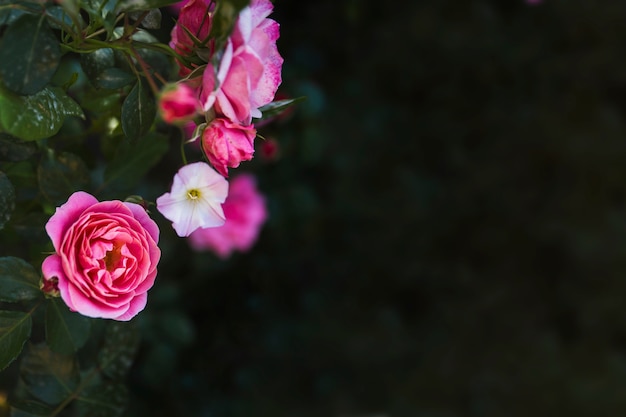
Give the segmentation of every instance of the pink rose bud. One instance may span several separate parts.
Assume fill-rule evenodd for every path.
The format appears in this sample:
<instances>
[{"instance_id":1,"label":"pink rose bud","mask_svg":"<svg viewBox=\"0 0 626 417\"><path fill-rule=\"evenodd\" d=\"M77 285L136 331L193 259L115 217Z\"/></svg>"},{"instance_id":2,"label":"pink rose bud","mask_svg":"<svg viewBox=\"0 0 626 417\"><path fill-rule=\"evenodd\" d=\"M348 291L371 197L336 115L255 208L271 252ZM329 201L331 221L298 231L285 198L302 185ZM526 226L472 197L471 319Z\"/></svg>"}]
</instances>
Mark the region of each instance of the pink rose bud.
<instances>
[{"instance_id":1,"label":"pink rose bud","mask_svg":"<svg viewBox=\"0 0 626 417\"><path fill-rule=\"evenodd\" d=\"M117 200L100 202L90 194L80 191L72 194L66 203L59 207L44 227L53 242L55 253L47 257L42 264L44 292L47 288L53 291L55 280L61 298L71 310L90 317L128 321L145 308L148 292L155 280L160 253L158 246L159 230L156 224L147 214L144 208L136 204Z\"/></svg>"},{"instance_id":2,"label":"pink rose bud","mask_svg":"<svg viewBox=\"0 0 626 417\"><path fill-rule=\"evenodd\" d=\"M211 250L222 258L227 258L235 250L246 252L253 246L259 235L261 228L268 216L264 196L257 191L255 178L249 174L240 174L233 179L230 184L230 191L223 206L226 222L222 227L207 229L198 229L189 236L189 242L192 248L198 251Z\"/></svg>"},{"instance_id":3,"label":"pink rose bud","mask_svg":"<svg viewBox=\"0 0 626 417\"><path fill-rule=\"evenodd\" d=\"M224 118L216 118L207 126L202 135L202 148L209 161L217 171L225 177L228 177L228 167L234 168L238 167L241 161L246 161L252 159L254 151L254 140L256 136L256 130L253 125L243 126Z\"/></svg>"},{"instance_id":4,"label":"pink rose bud","mask_svg":"<svg viewBox=\"0 0 626 417\"><path fill-rule=\"evenodd\" d=\"M216 3L205 0L190 0L185 2L180 2L179 4L185 3L180 9L178 19L171 32L171 39L169 46L179 54L186 57L191 56L196 48L194 41L189 35L189 33L193 34L195 38L201 41L205 40L208 36L212 25L212 13ZM191 73L191 70L183 65L179 61L179 76L184 77ZM213 53L213 48L214 40L208 40L206 47Z\"/></svg>"},{"instance_id":5,"label":"pink rose bud","mask_svg":"<svg viewBox=\"0 0 626 417\"><path fill-rule=\"evenodd\" d=\"M194 90L184 83L179 83L165 88L159 98L159 110L163 120L167 123L173 124L178 123L183 124L194 118L200 109L200 103Z\"/></svg>"}]
</instances>

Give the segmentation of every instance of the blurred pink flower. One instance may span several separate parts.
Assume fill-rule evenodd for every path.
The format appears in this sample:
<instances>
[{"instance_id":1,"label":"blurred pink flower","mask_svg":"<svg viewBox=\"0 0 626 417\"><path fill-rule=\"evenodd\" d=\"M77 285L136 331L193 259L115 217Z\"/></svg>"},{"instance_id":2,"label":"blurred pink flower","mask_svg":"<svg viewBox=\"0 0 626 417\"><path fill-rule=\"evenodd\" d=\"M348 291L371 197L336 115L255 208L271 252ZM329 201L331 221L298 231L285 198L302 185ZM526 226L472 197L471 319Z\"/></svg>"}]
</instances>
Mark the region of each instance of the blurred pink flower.
<instances>
[{"instance_id":1,"label":"blurred pink flower","mask_svg":"<svg viewBox=\"0 0 626 417\"><path fill-rule=\"evenodd\" d=\"M256 136L256 131L253 125L242 126L225 118L216 118L207 126L202 135L202 148L209 161L218 172L228 178L228 167L234 168L238 167L241 161L246 161L252 159L254 151L254 140Z\"/></svg>"},{"instance_id":2,"label":"blurred pink flower","mask_svg":"<svg viewBox=\"0 0 626 417\"><path fill-rule=\"evenodd\" d=\"M210 250L222 258L227 258L235 250L246 252L253 246L257 239L261 229L268 216L264 196L257 190L255 178L249 174L240 174L231 181L229 194L223 206L226 222L222 227L209 229L198 229L189 236L189 242L192 248L197 251Z\"/></svg>"},{"instance_id":3,"label":"blurred pink flower","mask_svg":"<svg viewBox=\"0 0 626 417\"><path fill-rule=\"evenodd\" d=\"M228 193L228 183L225 178L204 162L196 162L182 167L174 177L170 193L165 193L157 199L157 210L165 217L173 223L173 228L180 237L187 237L195 230L199 228L216 227L224 224L225 219L222 207Z\"/></svg>"},{"instance_id":4,"label":"blurred pink flower","mask_svg":"<svg viewBox=\"0 0 626 417\"><path fill-rule=\"evenodd\" d=\"M194 90L184 83L178 83L167 86L160 95L158 105L160 114L165 122L172 124L179 123L183 124L194 118L200 109L200 103Z\"/></svg>"},{"instance_id":5,"label":"blurred pink flower","mask_svg":"<svg viewBox=\"0 0 626 417\"><path fill-rule=\"evenodd\" d=\"M96 198L85 192L79 191L71 195L66 203L57 208L45 227L56 251L44 260L42 266L43 280L42 291L53 295L57 292L71 310L90 317L128 321L145 308L147 300L147 292L152 286L156 277L160 251L157 245L159 238L159 228L140 205L116 200L99 202Z\"/></svg>"},{"instance_id":6,"label":"blurred pink flower","mask_svg":"<svg viewBox=\"0 0 626 417\"><path fill-rule=\"evenodd\" d=\"M272 101L281 82L281 72L283 60L277 49L276 42L279 36L279 23L266 17L273 11L273 4L268 0L252 0L250 5L241 11L232 34L228 40L216 75L213 65L209 64L204 73L200 98L206 111L215 106L216 113L224 115L233 121L245 125L251 124L251 117L258 118L262 116L258 109Z\"/></svg>"}]
</instances>

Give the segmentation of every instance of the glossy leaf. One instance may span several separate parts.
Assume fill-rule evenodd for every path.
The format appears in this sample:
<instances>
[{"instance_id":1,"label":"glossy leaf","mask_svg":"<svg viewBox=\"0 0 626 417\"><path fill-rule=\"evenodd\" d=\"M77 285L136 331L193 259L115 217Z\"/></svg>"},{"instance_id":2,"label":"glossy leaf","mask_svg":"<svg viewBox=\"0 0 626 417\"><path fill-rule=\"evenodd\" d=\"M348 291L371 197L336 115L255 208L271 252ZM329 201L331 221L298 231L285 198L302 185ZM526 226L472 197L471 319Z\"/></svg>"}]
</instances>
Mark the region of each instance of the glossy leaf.
<instances>
[{"instance_id":1,"label":"glossy leaf","mask_svg":"<svg viewBox=\"0 0 626 417\"><path fill-rule=\"evenodd\" d=\"M122 107L121 118L122 128L126 137L133 140L145 135L151 126L156 115L156 108L154 99L146 87L139 81L131 91L124 101Z\"/></svg>"},{"instance_id":2,"label":"glossy leaf","mask_svg":"<svg viewBox=\"0 0 626 417\"><path fill-rule=\"evenodd\" d=\"M13 185L7 177L5 173L0 172L0 231L4 226L10 219L12 213L15 207L15 191Z\"/></svg>"},{"instance_id":3,"label":"glossy leaf","mask_svg":"<svg viewBox=\"0 0 626 417\"><path fill-rule=\"evenodd\" d=\"M51 406L32 399L25 400L12 398L11 401L11 410L10 417L40 417L49 416L53 412L53 408Z\"/></svg>"},{"instance_id":4,"label":"glossy leaf","mask_svg":"<svg viewBox=\"0 0 626 417\"><path fill-rule=\"evenodd\" d=\"M134 75L127 72L119 68L115 67L111 67L105 69L96 76L93 80L95 86L100 88L111 89L118 89L125 86L129 85L136 81L136 77Z\"/></svg>"},{"instance_id":5,"label":"glossy leaf","mask_svg":"<svg viewBox=\"0 0 626 417\"><path fill-rule=\"evenodd\" d=\"M32 324L31 314L17 311L0 311L0 371L7 367L13 360L15 360L22 350L24 344L30 335Z\"/></svg>"},{"instance_id":6,"label":"glossy leaf","mask_svg":"<svg viewBox=\"0 0 626 417\"><path fill-rule=\"evenodd\" d=\"M161 160L162 156L169 150L169 142L165 136L154 133L150 133L140 140L135 142L125 141L119 146L118 151L113 160L108 164L104 174L104 179L106 184L115 188L127 189L133 186L139 179L143 178L148 171Z\"/></svg>"},{"instance_id":7,"label":"glossy leaf","mask_svg":"<svg viewBox=\"0 0 626 417\"><path fill-rule=\"evenodd\" d=\"M61 355L50 350L45 344L39 345L30 345L22 359L20 369L21 377L32 396L50 405L58 404L70 395L71 395L78 385L80 378L77 362L75 357L67 355Z\"/></svg>"},{"instance_id":8,"label":"glossy leaf","mask_svg":"<svg viewBox=\"0 0 626 417\"><path fill-rule=\"evenodd\" d=\"M37 173L40 189L43 195L53 203L58 205L66 201L69 196L75 191L88 188L89 181L89 172L83 161L77 156L68 152L64 152L57 154L52 150L48 150L47 154L43 156L38 167Z\"/></svg>"},{"instance_id":9,"label":"glossy leaf","mask_svg":"<svg viewBox=\"0 0 626 417\"><path fill-rule=\"evenodd\" d=\"M79 105L61 89L57 87L46 87L41 91L31 96L20 96L0 88L0 125L3 131L24 140L37 140L54 135L60 130L66 117L71 116L85 117Z\"/></svg>"},{"instance_id":10,"label":"glossy leaf","mask_svg":"<svg viewBox=\"0 0 626 417\"><path fill-rule=\"evenodd\" d=\"M30 264L19 258L9 256L0 258L0 301L11 302L17 302L35 299L42 294L39 288L39 274Z\"/></svg>"},{"instance_id":11,"label":"glossy leaf","mask_svg":"<svg viewBox=\"0 0 626 417\"><path fill-rule=\"evenodd\" d=\"M72 354L84 345L89 336L89 332L91 325L90 319L75 312L71 312L61 299L57 298L48 301L45 317L46 342L52 351L64 354Z\"/></svg>"},{"instance_id":12,"label":"glossy leaf","mask_svg":"<svg viewBox=\"0 0 626 417\"><path fill-rule=\"evenodd\" d=\"M43 13L41 16L23 15L9 26L0 41L0 74L3 84L9 89L20 94L34 94L42 90L48 83L59 65L61 54L58 41L52 32Z\"/></svg>"},{"instance_id":13,"label":"glossy leaf","mask_svg":"<svg viewBox=\"0 0 626 417\"><path fill-rule=\"evenodd\" d=\"M115 66L114 50L110 48L102 48L88 54L82 54L80 58L80 64L88 79L95 80L104 71ZM94 86L98 86L94 81Z\"/></svg>"},{"instance_id":14,"label":"glossy leaf","mask_svg":"<svg viewBox=\"0 0 626 417\"><path fill-rule=\"evenodd\" d=\"M153 9L157 9L174 4L179 0L120 0L117 7L117 12L142 11L147 11Z\"/></svg>"}]
</instances>

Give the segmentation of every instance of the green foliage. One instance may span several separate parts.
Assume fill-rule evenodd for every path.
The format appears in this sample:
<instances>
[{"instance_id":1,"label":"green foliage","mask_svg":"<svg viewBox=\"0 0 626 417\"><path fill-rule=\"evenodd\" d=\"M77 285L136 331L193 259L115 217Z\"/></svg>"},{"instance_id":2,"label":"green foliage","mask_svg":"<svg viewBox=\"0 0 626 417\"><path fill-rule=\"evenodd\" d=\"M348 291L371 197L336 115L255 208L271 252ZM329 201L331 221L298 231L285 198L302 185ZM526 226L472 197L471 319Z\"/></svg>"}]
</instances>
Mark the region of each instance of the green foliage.
<instances>
[{"instance_id":1,"label":"green foliage","mask_svg":"<svg viewBox=\"0 0 626 417\"><path fill-rule=\"evenodd\" d=\"M41 295L39 287L39 275L30 264L21 259L13 257L2 257L0 260L0 287L2 290L0 293L0 301L11 302L18 302L32 300Z\"/></svg>"},{"instance_id":2,"label":"green foliage","mask_svg":"<svg viewBox=\"0 0 626 417\"><path fill-rule=\"evenodd\" d=\"M3 84L9 89L19 94L34 94L42 90L52 77L59 64L61 55L58 41L50 29L43 13L41 16L23 15L14 22L7 28L0 41L0 74Z\"/></svg>"},{"instance_id":3,"label":"green foliage","mask_svg":"<svg viewBox=\"0 0 626 417\"><path fill-rule=\"evenodd\" d=\"M0 371L5 368L19 355L22 350L23 346L30 336L32 323L31 314L14 311L0 311Z\"/></svg>"},{"instance_id":4,"label":"green foliage","mask_svg":"<svg viewBox=\"0 0 626 417\"><path fill-rule=\"evenodd\" d=\"M121 119L122 126L125 136L132 140L136 140L147 133L151 126L156 115L156 108L154 100L149 91L140 80L137 82L124 101L122 108Z\"/></svg>"},{"instance_id":5,"label":"green foliage","mask_svg":"<svg viewBox=\"0 0 626 417\"><path fill-rule=\"evenodd\" d=\"M9 220L15 206L15 192L13 186L10 181L4 173L0 171L0 231Z\"/></svg>"},{"instance_id":6,"label":"green foliage","mask_svg":"<svg viewBox=\"0 0 626 417\"><path fill-rule=\"evenodd\" d=\"M89 172L85 164L78 156L68 152L55 153L52 149L42 156L37 171L37 175L41 192L48 200L58 206L67 199L74 191L87 189L89 184Z\"/></svg>"},{"instance_id":7,"label":"green foliage","mask_svg":"<svg viewBox=\"0 0 626 417\"><path fill-rule=\"evenodd\" d=\"M0 128L5 132L26 141L47 138L57 133L61 128L66 118L70 116L84 117L81 107L61 89L57 87L47 87L33 95L21 96L0 88L0 105L3 110L0 114Z\"/></svg>"},{"instance_id":8,"label":"green foliage","mask_svg":"<svg viewBox=\"0 0 626 417\"><path fill-rule=\"evenodd\" d=\"M91 324L90 319L75 312L71 312L59 298L48 300L45 315L45 323L46 341L50 349L55 352L62 354L70 355L78 351L86 342L89 337Z\"/></svg>"}]
</instances>

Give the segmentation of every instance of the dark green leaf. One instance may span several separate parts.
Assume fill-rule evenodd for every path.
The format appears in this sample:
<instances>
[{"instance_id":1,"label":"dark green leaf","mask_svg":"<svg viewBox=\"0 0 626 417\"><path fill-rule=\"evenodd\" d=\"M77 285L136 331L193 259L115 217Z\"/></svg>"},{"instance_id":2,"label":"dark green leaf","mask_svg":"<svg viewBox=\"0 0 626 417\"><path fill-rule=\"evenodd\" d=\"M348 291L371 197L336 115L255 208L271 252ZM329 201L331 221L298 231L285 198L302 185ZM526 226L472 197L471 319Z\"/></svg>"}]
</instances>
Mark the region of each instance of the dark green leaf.
<instances>
[{"instance_id":1,"label":"dark green leaf","mask_svg":"<svg viewBox=\"0 0 626 417\"><path fill-rule=\"evenodd\" d=\"M0 88L0 125L5 132L24 140L37 140L51 136L58 132L67 116L75 116L84 117L82 110L78 104L68 96L64 91L57 87L47 87L34 95L22 96L14 94L4 89Z\"/></svg>"},{"instance_id":2,"label":"dark green leaf","mask_svg":"<svg viewBox=\"0 0 626 417\"><path fill-rule=\"evenodd\" d=\"M122 128L125 134L129 139L134 140L146 134L153 122L156 114L156 108L154 99L146 87L139 81L126 98L122 106L121 119Z\"/></svg>"},{"instance_id":3,"label":"dark green leaf","mask_svg":"<svg viewBox=\"0 0 626 417\"><path fill-rule=\"evenodd\" d=\"M53 408L50 405L44 404L36 400L30 399L18 399L12 398L10 403L11 405L11 410L10 417L39 417L48 416L53 412Z\"/></svg>"},{"instance_id":4,"label":"dark green leaf","mask_svg":"<svg viewBox=\"0 0 626 417\"><path fill-rule=\"evenodd\" d=\"M114 67L115 64L114 53L113 49L109 48L102 48L90 53L81 55L80 62L82 68L84 72L90 80L94 80L106 69ZM98 86L94 81L94 86Z\"/></svg>"},{"instance_id":5,"label":"dark green leaf","mask_svg":"<svg viewBox=\"0 0 626 417\"><path fill-rule=\"evenodd\" d=\"M179 0L120 0L117 7L117 12L142 11L147 11L152 9L156 9L171 5L177 2Z\"/></svg>"},{"instance_id":6,"label":"dark green leaf","mask_svg":"<svg viewBox=\"0 0 626 417\"><path fill-rule=\"evenodd\" d=\"M262 114L261 121L278 115L289 108L289 107L298 102L302 101L306 99L306 97L298 97L298 98L275 101L259 108Z\"/></svg>"},{"instance_id":7,"label":"dark green leaf","mask_svg":"<svg viewBox=\"0 0 626 417\"><path fill-rule=\"evenodd\" d=\"M42 294L39 288L39 274L30 264L19 258L9 256L0 258L0 301L11 302L17 302L35 299Z\"/></svg>"},{"instance_id":8,"label":"dark green leaf","mask_svg":"<svg viewBox=\"0 0 626 417\"><path fill-rule=\"evenodd\" d=\"M5 173L0 172L0 229L2 229L6 223L10 220L11 215L15 207L15 193L13 185L7 177Z\"/></svg>"},{"instance_id":9,"label":"dark green leaf","mask_svg":"<svg viewBox=\"0 0 626 417\"><path fill-rule=\"evenodd\" d=\"M136 328L131 322L109 322L107 326L104 339L104 344L99 353L98 358L98 362L103 373L113 379L120 379L125 376L133 361L139 342L139 336Z\"/></svg>"},{"instance_id":10,"label":"dark green leaf","mask_svg":"<svg viewBox=\"0 0 626 417\"><path fill-rule=\"evenodd\" d=\"M67 152L63 152L57 155L55 152L49 149L46 155L42 156L37 172L40 189L43 195L53 203L58 205L66 201L73 192L86 189L89 183L89 172L83 161L77 156Z\"/></svg>"},{"instance_id":11,"label":"dark green leaf","mask_svg":"<svg viewBox=\"0 0 626 417\"><path fill-rule=\"evenodd\" d=\"M59 403L72 394L78 385L80 378L77 362L75 357L67 355L61 355L50 350L44 343L40 345L30 345L22 359L20 369L20 374L30 393L36 398L48 404L54 405Z\"/></svg>"},{"instance_id":12,"label":"dark green leaf","mask_svg":"<svg viewBox=\"0 0 626 417\"><path fill-rule=\"evenodd\" d=\"M84 345L88 337L91 323L89 318L74 312L71 312L68 308L59 298L48 300L45 319L46 341L51 349L56 352L64 354L71 354L75 352Z\"/></svg>"},{"instance_id":13,"label":"dark green leaf","mask_svg":"<svg viewBox=\"0 0 626 417\"><path fill-rule=\"evenodd\" d=\"M30 335L32 323L31 314L15 311L0 311L0 371L10 364L20 353L24 344Z\"/></svg>"},{"instance_id":14,"label":"dark green leaf","mask_svg":"<svg viewBox=\"0 0 626 417\"><path fill-rule=\"evenodd\" d=\"M20 94L34 94L42 90L51 79L59 64L61 56L59 43L49 27L44 14L40 16L23 15L9 26L0 41L0 75L5 86L9 89Z\"/></svg>"},{"instance_id":15,"label":"dark green leaf","mask_svg":"<svg viewBox=\"0 0 626 417\"><path fill-rule=\"evenodd\" d=\"M125 86L129 85L135 81L136 81L136 77L134 75L127 72L119 68L114 67L104 69L97 77L92 80L95 86L100 88L111 89L118 89Z\"/></svg>"},{"instance_id":16,"label":"dark green leaf","mask_svg":"<svg viewBox=\"0 0 626 417\"><path fill-rule=\"evenodd\" d=\"M62 29L66 26L71 28L74 22L72 20L71 16L67 13L63 7L55 5L56 6L51 6L46 9L46 13L50 27L54 29Z\"/></svg>"},{"instance_id":17,"label":"dark green leaf","mask_svg":"<svg viewBox=\"0 0 626 417\"><path fill-rule=\"evenodd\" d=\"M161 26L162 14L159 8L148 10L144 17L144 13L147 11L136 11L129 13L130 19L137 20L143 16L140 26L147 29L159 29Z\"/></svg>"},{"instance_id":18,"label":"dark green leaf","mask_svg":"<svg viewBox=\"0 0 626 417\"><path fill-rule=\"evenodd\" d=\"M12 23L24 14L35 14L42 7L36 3L24 1L6 0L0 0L0 26L13 24Z\"/></svg>"},{"instance_id":19,"label":"dark green leaf","mask_svg":"<svg viewBox=\"0 0 626 417\"><path fill-rule=\"evenodd\" d=\"M37 150L37 148L33 142L26 142L7 134L0 133L0 160L4 161L15 162L22 161L27 159L34 155Z\"/></svg>"},{"instance_id":20,"label":"dark green leaf","mask_svg":"<svg viewBox=\"0 0 626 417\"><path fill-rule=\"evenodd\" d=\"M150 133L140 140L135 142L125 141L120 145L114 159L107 165L104 175L104 179L106 184L116 189L128 189L134 186L162 157L169 150L169 145L167 137L154 133Z\"/></svg>"},{"instance_id":21,"label":"dark green leaf","mask_svg":"<svg viewBox=\"0 0 626 417\"><path fill-rule=\"evenodd\" d=\"M76 399L75 408L77 417L118 417L122 415L126 407L128 400L128 392L125 386L120 383L103 382L100 378L94 378L90 384L84 389Z\"/></svg>"}]
</instances>

